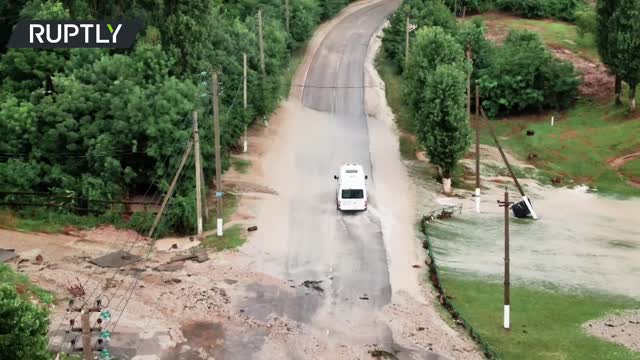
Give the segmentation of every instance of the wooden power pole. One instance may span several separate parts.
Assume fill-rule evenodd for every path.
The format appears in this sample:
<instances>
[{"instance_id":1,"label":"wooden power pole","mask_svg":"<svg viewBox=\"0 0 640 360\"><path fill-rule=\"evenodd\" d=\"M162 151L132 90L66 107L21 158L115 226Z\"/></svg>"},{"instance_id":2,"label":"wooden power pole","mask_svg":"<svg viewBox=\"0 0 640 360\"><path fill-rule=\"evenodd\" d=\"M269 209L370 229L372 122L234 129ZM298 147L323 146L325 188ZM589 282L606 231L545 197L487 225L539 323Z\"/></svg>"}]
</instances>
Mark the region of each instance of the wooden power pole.
<instances>
[{"instance_id":1,"label":"wooden power pole","mask_svg":"<svg viewBox=\"0 0 640 360\"><path fill-rule=\"evenodd\" d=\"M216 186L216 198L217 212L216 210L217 221L216 225L217 231L217 236L220 237L223 235L223 225L222 202L221 166L221 157L219 119L218 87L218 79L216 71L212 71L212 88L214 135L215 156Z\"/></svg>"},{"instance_id":2,"label":"wooden power pole","mask_svg":"<svg viewBox=\"0 0 640 360\"><path fill-rule=\"evenodd\" d=\"M262 15L261 10L258 10L258 20L259 42L260 62L261 72L264 77L266 74L264 58L264 49L263 32Z\"/></svg>"},{"instance_id":3,"label":"wooden power pole","mask_svg":"<svg viewBox=\"0 0 640 360\"><path fill-rule=\"evenodd\" d=\"M480 88L478 84L476 84L475 89L475 155L475 186L475 198L476 212L480 214L480 93Z\"/></svg>"},{"instance_id":4,"label":"wooden power pole","mask_svg":"<svg viewBox=\"0 0 640 360\"><path fill-rule=\"evenodd\" d=\"M90 313L87 311L83 311L81 314L81 319L82 337L81 335L82 342L83 360L93 360L93 355L92 340L90 318Z\"/></svg>"},{"instance_id":5,"label":"wooden power pole","mask_svg":"<svg viewBox=\"0 0 640 360\"><path fill-rule=\"evenodd\" d=\"M194 141L190 140L184 153L177 171L173 178L168 191L164 198L160 208L148 233L147 236L150 237L152 236L166 207L166 206L174 191L179 177L186 162L189 155L190 155L193 146L193 142Z\"/></svg>"},{"instance_id":6,"label":"wooden power pole","mask_svg":"<svg viewBox=\"0 0 640 360\"><path fill-rule=\"evenodd\" d=\"M510 269L509 246L509 211L510 205L508 192L505 188L504 201L498 201L498 205L504 208L504 303L503 326L506 330L510 329Z\"/></svg>"},{"instance_id":7,"label":"wooden power pole","mask_svg":"<svg viewBox=\"0 0 640 360\"><path fill-rule=\"evenodd\" d=\"M285 15L286 21L285 23L287 32L290 32L290 15L289 0L285 0Z\"/></svg>"},{"instance_id":8,"label":"wooden power pole","mask_svg":"<svg viewBox=\"0 0 640 360\"><path fill-rule=\"evenodd\" d=\"M405 71L406 71L408 67L409 51L409 43L410 23L410 19L409 15L406 16L405 35Z\"/></svg>"},{"instance_id":9,"label":"wooden power pole","mask_svg":"<svg viewBox=\"0 0 640 360\"><path fill-rule=\"evenodd\" d=\"M193 111L193 126L194 148L195 166L196 198L197 229L198 238L202 237L203 229L202 204L202 184L201 182L202 178L201 169L200 149L198 127L197 111Z\"/></svg>"},{"instance_id":10,"label":"wooden power pole","mask_svg":"<svg viewBox=\"0 0 640 360\"><path fill-rule=\"evenodd\" d=\"M248 106L247 99L247 56L246 51L243 55L243 107L245 116L246 116L247 104ZM248 149L247 128L246 124L244 128L243 145L243 152L247 153ZM245 120L246 122L246 117Z\"/></svg>"}]
</instances>

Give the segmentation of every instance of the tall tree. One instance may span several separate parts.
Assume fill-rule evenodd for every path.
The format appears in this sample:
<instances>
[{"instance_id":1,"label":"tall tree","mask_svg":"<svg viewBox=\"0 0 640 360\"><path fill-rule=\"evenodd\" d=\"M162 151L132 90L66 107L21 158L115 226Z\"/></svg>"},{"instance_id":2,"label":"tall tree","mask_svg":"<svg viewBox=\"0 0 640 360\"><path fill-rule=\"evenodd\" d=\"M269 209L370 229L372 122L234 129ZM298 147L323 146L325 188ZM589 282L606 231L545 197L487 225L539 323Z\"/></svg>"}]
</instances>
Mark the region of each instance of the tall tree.
<instances>
[{"instance_id":1,"label":"tall tree","mask_svg":"<svg viewBox=\"0 0 640 360\"><path fill-rule=\"evenodd\" d=\"M466 112L466 73L461 65L445 64L438 66L428 80L426 87L426 104L419 111L420 121L416 122L416 129L419 142L424 147L431 162L441 169L443 189L445 193L451 193L451 174L455 166L467 150L471 141L471 131Z\"/></svg>"},{"instance_id":2,"label":"tall tree","mask_svg":"<svg viewBox=\"0 0 640 360\"><path fill-rule=\"evenodd\" d=\"M452 36L446 33L441 27L419 29L409 58L405 75L405 97L420 144L424 147L432 163L439 166L442 174L444 191L451 192L451 182L450 178L453 168L470 143L470 130L466 113L466 66L463 49Z\"/></svg>"},{"instance_id":3,"label":"tall tree","mask_svg":"<svg viewBox=\"0 0 640 360\"><path fill-rule=\"evenodd\" d=\"M629 85L629 107L630 111L635 111L636 105L636 91L637 85L640 80L640 0L620 0L610 20L610 29L608 37L609 43L609 56L616 74Z\"/></svg>"},{"instance_id":4,"label":"tall tree","mask_svg":"<svg viewBox=\"0 0 640 360\"><path fill-rule=\"evenodd\" d=\"M610 48L610 41L609 37L611 30L611 26L610 22L613 14L619 3L619 0L601 0L597 2L596 10L597 14L596 41L599 54L602 61L610 70L615 76L615 83L616 105L621 105L621 80L616 71L612 59Z\"/></svg>"}]
</instances>

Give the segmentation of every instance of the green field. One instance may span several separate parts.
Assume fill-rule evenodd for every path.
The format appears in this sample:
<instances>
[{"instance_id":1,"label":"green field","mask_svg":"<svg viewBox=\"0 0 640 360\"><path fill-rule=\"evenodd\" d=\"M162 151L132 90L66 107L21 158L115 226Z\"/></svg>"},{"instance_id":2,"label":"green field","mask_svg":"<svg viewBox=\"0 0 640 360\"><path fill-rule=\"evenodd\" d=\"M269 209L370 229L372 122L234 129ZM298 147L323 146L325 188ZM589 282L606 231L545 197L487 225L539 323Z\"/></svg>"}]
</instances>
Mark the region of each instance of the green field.
<instances>
[{"instance_id":1,"label":"green field","mask_svg":"<svg viewBox=\"0 0 640 360\"><path fill-rule=\"evenodd\" d=\"M590 336L582 329L582 325L586 322L600 317L607 313L628 309L639 308L639 302L626 298L589 294L569 294L559 290L552 291L541 289L517 286L511 288L511 331L503 330L503 285L483 280L468 278L450 273L445 270L441 274L441 281L457 308L489 344L505 359L533 360L542 359L585 360L617 359L624 360L640 359L640 353L631 351L622 346Z\"/></svg>"},{"instance_id":2,"label":"green field","mask_svg":"<svg viewBox=\"0 0 640 360\"><path fill-rule=\"evenodd\" d=\"M622 168L623 177L608 164L609 160L640 150L640 123L638 116L630 117L626 112L626 108L618 108L613 105L587 101L582 101L571 110L556 117L554 127L550 125L550 114L545 116L511 118L492 122L496 129L497 135L505 147L518 158L525 159L531 154L536 156L531 163L548 175L549 179L556 178L560 180L560 185L569 186L585 184L602 194L628 196L640 196L640 189L629 185L627 181L634 177L640 177L640 166L638 160L632 161ZM494 143L485 128L481 141L493 145ZM527 130L534 130L535 136L526 135Z\"/></svg>"},{"instance_id":3,"label":"green field","mask_svg":"<svg viewBox=\"0 0 640 360\"><path fill-rule=\"evenodd\" d=\"M246 242L246 237L242 228L240 225L234 225L226 229L225 229L221 238L219 238L215 235L207 236L202 242L202 246L213 249L216 251L220 251L232 249L239 247Z\"/></svg>"}]
</instances>

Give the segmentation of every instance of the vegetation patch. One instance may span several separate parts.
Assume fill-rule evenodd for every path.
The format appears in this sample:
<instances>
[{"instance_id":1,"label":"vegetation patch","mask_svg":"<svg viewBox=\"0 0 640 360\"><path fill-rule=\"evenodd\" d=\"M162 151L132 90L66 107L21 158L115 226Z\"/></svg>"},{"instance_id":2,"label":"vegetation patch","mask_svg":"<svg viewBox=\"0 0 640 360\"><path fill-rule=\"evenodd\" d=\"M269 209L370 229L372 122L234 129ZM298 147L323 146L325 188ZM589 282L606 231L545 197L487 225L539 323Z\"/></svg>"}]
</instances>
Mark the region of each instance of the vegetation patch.
<instances>
[{"instance_id":1,"label":"vegetation patch","mask_svg":"<svg viewBox=\"0 0 640 360\"><path fill-rule=\"evenodd\" d=\"M242 174L246 174L252 164L250 160L234 158L233 160L232 158L232 165L234 169L238 172Z\"/></svg>"},{"instance_id":2,"label":"vegetation patch","mask_svg":"<svg viewBox=\"0 0 640 360\"><path fill-rule=\"evenodd\" d=\"M202 246L213 249L216 251L220 251L234 249L243 245L246 241L246 235L243 229L240 225L234 225L224 230L222 237L218 237L214 234L207 237L202 241Z\"/></svg>"},{"instance_id":3,"label":"vegetation patch","mask_svg":"<svg viewBox=\"0 0 640 360\"><path fill-rule=\"evenodd\" d=\"M507 331L503 328L503 285L495 282L463 277L445 271L440 274L443 283L454 304L474 327L496 350L504 359L554 359L597 360L601 359L622 360L640 359L640 353L634 352L622 346L589 336L581 327L585 322L598 318L610 312L636 308L640 305L637 301L628 298L607 296L594 294L570 294L557 290L552 292L547 290L520 286L511 286L511 330Z\"/></svg>"},{"instance_id":4,"label":"vegetation patch","mask_svg":"<svg viewBox=\"0 0 640 360\"><path fill-rule=\"evenodd\" d=\"M548 181L561 186L587 185L602 194L629 196L640 196L640 190L629 184L628 180L640 176L640 166L636 166L635 161L629 162L622 169L622 176L608 164L609 160L631 152L640 147L640 139L637 135L640 130L640 121L627 119L626 110L610 104L600 104L596 102L582 101L573 109L557 117L554 126L549 125L551 114L547 117L514 117L492 122L503 145L518 158L527 159L546 174ZM495 145L485 130L480 138L483 143ZM527 136L527 130L535 132L533 136Z\"/></svg>"}]
</instances>

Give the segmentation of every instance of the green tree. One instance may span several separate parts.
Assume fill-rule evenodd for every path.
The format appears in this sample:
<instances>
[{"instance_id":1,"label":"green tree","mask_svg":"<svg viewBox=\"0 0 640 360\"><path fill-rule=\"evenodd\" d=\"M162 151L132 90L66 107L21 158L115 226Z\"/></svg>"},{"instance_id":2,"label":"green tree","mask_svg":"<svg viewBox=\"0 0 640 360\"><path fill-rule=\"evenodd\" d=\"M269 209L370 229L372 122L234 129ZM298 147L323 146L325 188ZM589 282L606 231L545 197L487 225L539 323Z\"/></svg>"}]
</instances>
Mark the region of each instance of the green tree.
<instances>
[{"instance_id":1,"label":"green tree","mask_svg":"<svg viewBox=\"0 0 640 360\"><path fill-rule=\"evenodd\" d=\"M522 30L513 30L509 34L503 45L496 50L492 66L480 72L480 83L483 105L491 116L529 111L539 111L543 109L562 109L567 107L575 100L578 86L580 82L574 67L568 62L557 59L548 51L537 34Z\"/></svg>"},{"instance_id":2,"label":"green tree","mask_svg":"<svg viewBox=\"0 0 640 360\"><path fill-rule=\"evenodd\" d=\"M609 32L608 36L609 44L609 54L613 67L615 73L624 81L629 85L629 107L630 111L635 111L636 107L636 101L635 101L637 85L640 79L640 0L621 0L610 18Z\"/></svg>"},{"instance_id":3,"label":"green tree","mask_svg":"<svg viewBox=\"0 0 640 360\"><path fill-rule=\"evenodd\" d=\"M455 18L446 6L439 0L410 0L404 2L403 6L391 16L389 25L383 29L384 35L382 41L382 45L386 55L400 70L404 69L405 53L405 40L406 18L409 16L411 24L416 25L418 29L429 27L439 27L443 29L447 32L455 32L457 28L457 23ZM413 49L416 33L415 31L410 34L411 38L411 49Z\"/></svg>"},{"instance_id":4,"label":"green tree","mask_svg":"<svg viewBox=\"0 0 640 360\"><path fill-rule=\"evenodd\" d=\"M22 297L13 286L3 283L0 287L0 353L9 358L17 360L48 360L50 356L47 350L47 332L49 323L47 311L30 302L29 300Z\"/></svg>"},{"instance_id":5,"label":"green tree","mask_svg":"<svg viewBox=\"0 0 640 360\"><path fill-rule=\"evenodd\" d=\"M618 75L614 67L615 65L610 48L611 45L609 37L612 30L611 17L618 6L620 0L603 0L597 2L596 9L597 16L596 21L596 42L599 54L602 61L615 76L615 83L616 105L622 105L621 98L621 79Z\"/></svg>"},{"instance_id":6,"label":"green tree","mask_svg":"<svg viewBox=\"0 0 640 360\"><path fill-rule=\"evenodd\" d=\"M428 80L425 87L426 103L417 111L416 132L420 144L424 147L431 162L441 169L443 188L445 193L451 193L451 174L456 164L463 156L471 142L471 131L466 112L466 74L462 66L450 64L444 64L438 66Z\"/></svg>"},{"instance_id":7,"label":"green tree","mask_svg":"<svg viewBox=\"0 0 640 360\"><path fill-rule=\"evenodd\" d=\"M455 64L462 65L464 61L464 52L462 48L451 35L447 34L442 28L436 27L431 28L423 28L418 30L416 36L409 58L406 72L404 74L404 87L405 101L408 105L410 110L410 115L414 123L420 120L417 109L427 106L426 97L426 92L419 89L424 89L430 76L440 64Z\"/></svg>"},{"instance_id":8,"label":"green tree","mask_svg":"<svg viewBox=\"0 0 640 360\"><path fill-rule=\"evenodd\" d=\"M493 56L494 48L490 41L485 38L485 26L481 19L477 18L464 24L456 35L456 39L466 52L467 49L471 50L471 58L473 67L472 78L472 83L479 79L481 71L490 67L493 61Z\"/></svg>"}]
</instances>

